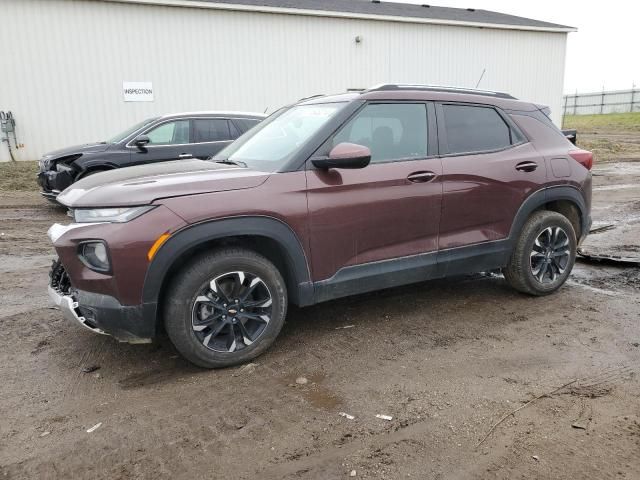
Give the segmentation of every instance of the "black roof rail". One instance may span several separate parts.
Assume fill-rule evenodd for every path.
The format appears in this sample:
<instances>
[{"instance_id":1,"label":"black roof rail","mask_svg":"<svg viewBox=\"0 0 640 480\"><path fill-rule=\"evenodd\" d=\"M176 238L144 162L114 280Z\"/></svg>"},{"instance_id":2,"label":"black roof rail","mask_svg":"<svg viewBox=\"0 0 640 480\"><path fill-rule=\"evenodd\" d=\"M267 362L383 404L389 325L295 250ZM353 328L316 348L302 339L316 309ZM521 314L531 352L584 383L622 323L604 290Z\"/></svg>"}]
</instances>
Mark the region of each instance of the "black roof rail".
<instances>
[{"instance_id":1,"label":"black roof rail","mask_svg":"<svg viewBox=\"0 0 640 480\"><path fill-rule=\"evenodd\" d=\"M503 92L499 92L469 88L457 87L453 87L434 85L406 84L380 84L365 90L365 92L386 91L413 90L452 93L457 93L479 95L490 96L498 98L511 99L517 99L509 94Z\"/></svg>"}]
</instances>

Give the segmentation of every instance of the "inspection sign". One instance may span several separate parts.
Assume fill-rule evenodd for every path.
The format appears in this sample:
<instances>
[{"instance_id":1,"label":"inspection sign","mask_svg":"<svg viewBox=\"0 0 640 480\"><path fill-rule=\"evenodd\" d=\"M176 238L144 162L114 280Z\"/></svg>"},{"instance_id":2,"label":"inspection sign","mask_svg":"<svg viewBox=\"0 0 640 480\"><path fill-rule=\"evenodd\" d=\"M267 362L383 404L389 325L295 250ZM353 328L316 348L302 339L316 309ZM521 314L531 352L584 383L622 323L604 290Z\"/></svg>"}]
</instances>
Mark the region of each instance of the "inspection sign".
<instances>
[{"instance_id":1,"label":"inspection sign","mask_svg":"<svg viewBox=\"0 0 640 480\"><path fill-rule=\"evenodd\" d=\"M139 82L123 81L123 93L125 102L150 102L154 101L153 87L152 82Z\"/></svg>"}]
</instances>

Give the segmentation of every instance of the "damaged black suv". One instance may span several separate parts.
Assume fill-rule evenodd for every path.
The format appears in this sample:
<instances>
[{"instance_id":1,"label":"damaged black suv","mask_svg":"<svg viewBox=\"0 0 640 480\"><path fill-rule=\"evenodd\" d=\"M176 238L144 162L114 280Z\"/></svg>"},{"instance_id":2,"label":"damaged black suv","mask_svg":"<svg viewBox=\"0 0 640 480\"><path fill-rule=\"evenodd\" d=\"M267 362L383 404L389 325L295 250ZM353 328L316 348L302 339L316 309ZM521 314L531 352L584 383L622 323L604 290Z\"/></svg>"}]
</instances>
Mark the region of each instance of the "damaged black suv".
<instances>
[{"instance_id":1,"label":"damaged black suv","mask_svg":"<svg viewBox=\"0 0 640 480\"><path fill-rule=\"evenodd\" d=\"M265 118L262 114L227 112L197 112L191 113L174 114L151 118L137 124L107 141L71 147L46 154L39 162L38 182L42 189L41 195L54 202L58 194L77 180L99 172L141 164L180 159L206 159L216 154L234 140Z\"/></svg>"}]
</instances>

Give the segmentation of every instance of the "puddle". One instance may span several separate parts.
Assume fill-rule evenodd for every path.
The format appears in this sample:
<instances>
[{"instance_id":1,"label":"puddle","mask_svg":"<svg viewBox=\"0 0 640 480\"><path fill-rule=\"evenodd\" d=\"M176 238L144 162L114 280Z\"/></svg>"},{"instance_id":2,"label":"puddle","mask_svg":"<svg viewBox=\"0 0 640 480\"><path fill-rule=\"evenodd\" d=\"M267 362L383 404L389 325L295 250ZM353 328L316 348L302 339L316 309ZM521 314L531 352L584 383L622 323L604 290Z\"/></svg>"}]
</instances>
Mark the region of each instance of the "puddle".
<instances>
[{"instance_id":1,"label":"puddle","mask_svg":"<svg viewBox=\"0 0 640 480\"><path fill-rule=\"evenodd\" d=\"M322 372L316 372L307 376L308 383L304 385L296 385L295 380L301 375L294 375L286 377L285 380L288 385L295 385L290 388L295 388L304 398L308 402L314 407L323 410L332 411L342 404L342 399L323 385L326 375Z\"/></svg>"}]
</instances>

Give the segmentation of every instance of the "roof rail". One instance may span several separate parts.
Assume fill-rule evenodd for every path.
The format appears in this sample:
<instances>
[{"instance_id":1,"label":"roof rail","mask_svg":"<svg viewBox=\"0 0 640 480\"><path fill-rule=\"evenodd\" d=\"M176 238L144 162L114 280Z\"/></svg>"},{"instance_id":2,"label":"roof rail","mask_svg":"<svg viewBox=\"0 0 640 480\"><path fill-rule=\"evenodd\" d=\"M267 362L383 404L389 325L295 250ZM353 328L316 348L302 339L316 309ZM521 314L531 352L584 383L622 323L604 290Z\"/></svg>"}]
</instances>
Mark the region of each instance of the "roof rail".
<instances>
[{"instance_id":1,"label":"roof rail","mask_svg":"<svg viewBox=\"0 0 640 480\"><path fill-rule=\"evenodd\" d=\"M316 94L311 96L300 98L302 99L297 100L297 102L300 102L308 100L315 98L322 97L326 95L324 94Z\"/></svg>"},{"instance_id":2,"label":"roof rail","mask_svg":"<svg viewBox=\"0 0 640 480\"><path fill-rule=\"evenodd\" d=\"M459 93L481 95L491 96L499 98L512 99L517 99L509 94L503 92L499 92L469 88L434 85L418 84L380 84L365 90L365 92L384 91L412 90L429 91L440 92Z\"/></svg>"}]
</instances>

